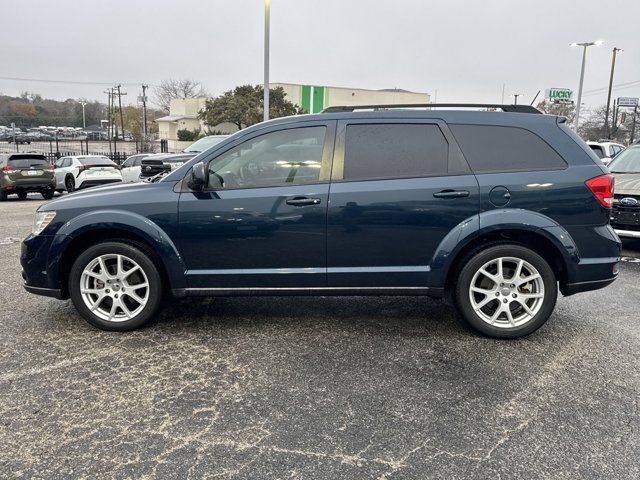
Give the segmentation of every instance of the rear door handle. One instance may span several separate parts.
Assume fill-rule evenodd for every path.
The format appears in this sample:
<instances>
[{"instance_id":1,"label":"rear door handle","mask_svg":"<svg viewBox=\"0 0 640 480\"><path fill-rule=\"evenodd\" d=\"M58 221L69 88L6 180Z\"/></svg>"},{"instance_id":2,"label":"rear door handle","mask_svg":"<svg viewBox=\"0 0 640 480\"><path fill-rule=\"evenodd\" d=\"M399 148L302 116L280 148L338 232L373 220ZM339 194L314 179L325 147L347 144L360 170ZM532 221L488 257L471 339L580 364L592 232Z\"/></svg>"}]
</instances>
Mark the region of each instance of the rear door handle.
<instances>
[{"instance_id":1,"label":"rear door handle","mask_svg":"<svg viewBox=\"0 0 640 480\"><path fill-rule=\"evenodd\" d=\"M457 198L468 197L470 194L470 192L465 190L444 190L433 194L433 197L438 198Z\"/></svg>"},{"instance_id":2,"label":"rear door handle","mask_svg":"<svg viewBox=\"0 0 640 480\"><path fill-rule=\"evenodd\" d=\"M293 206L302 206L317 205L321 203L321 198L298 197L294 197L287 200L286 201L287 204Z\"/></svg>"}]
</instances>

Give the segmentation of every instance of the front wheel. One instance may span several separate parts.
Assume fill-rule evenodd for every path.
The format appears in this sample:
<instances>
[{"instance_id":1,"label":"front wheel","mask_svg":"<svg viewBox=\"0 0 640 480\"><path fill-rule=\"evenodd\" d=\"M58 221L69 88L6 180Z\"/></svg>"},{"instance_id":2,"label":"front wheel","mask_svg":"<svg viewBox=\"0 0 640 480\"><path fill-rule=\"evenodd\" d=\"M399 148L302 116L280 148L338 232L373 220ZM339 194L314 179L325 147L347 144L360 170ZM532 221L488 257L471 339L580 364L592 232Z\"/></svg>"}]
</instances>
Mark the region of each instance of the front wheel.
<instances>
[{"instance_id":1,"label":"front wheel","mask_svg":"<svg viewBox=\"0 0 640 480\"><path fill-rule=\"evenodd\" d=\"M557 282L553 271L546 260L528 248L517 245L498 245L478 252L470 257L463 265L460 271L455 291L456 306L466 323L476 330L488 336L499 338L518 338L529 334L541 327L547 320L554 309L557 297Z\"/></svg>"},{"instance_id":2,"label":"front wheel","mask_svg":"<svg viewBox=\"0 0 640 480\"><path fill-rule=\"evenodd\" d=\"M52 199L54 195L54 191L52 190L47 190L40 193L45 200L50 200Z\"/></svg>"},{"instance_id":3,"label":"front wheel","mask_svg":"<svg viewBox=\"0 0 640 480\"><path fill-rule=\"evenodd\" d=\"M71 298L78 312L92 325L103 330L124 331L137 328L148 322L157 312L161 304L162 296L162 282L159 270L151 255L144 247L117 241L111 241L92 246L83 252L73 264L69 277L69 289Z\"/></svg>"}]
</instances>

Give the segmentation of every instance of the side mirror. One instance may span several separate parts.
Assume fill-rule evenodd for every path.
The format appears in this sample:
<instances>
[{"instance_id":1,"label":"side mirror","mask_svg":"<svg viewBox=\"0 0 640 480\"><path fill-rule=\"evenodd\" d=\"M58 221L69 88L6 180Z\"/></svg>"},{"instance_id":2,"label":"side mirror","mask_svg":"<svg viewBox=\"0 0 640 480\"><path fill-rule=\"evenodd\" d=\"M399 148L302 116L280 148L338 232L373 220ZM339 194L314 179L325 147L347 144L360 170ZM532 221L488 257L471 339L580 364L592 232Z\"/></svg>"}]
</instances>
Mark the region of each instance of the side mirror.
<instances>
[{"instance_id":1,"label":"side mirror","mask_svg":"<svg viewBox=\"0 0 640 480\"><path fill-rule=\"evenodd\" d=\"M205 165L203 162L199 162L192 166L187 185L191 190L198 191L202 191L207 184L207 173Z\"/></svg>"}]
</instances>

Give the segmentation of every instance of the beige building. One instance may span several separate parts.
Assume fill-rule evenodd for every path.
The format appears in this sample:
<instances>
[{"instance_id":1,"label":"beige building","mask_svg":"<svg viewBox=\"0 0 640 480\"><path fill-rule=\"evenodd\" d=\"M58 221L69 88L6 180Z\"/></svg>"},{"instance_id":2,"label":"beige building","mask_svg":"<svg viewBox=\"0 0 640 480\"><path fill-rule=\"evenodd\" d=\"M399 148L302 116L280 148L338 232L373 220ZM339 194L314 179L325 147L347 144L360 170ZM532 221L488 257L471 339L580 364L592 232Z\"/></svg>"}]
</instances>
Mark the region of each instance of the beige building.
<instances>
[{"instance_id":1,"label":"beige building","mask_svg":"<svg viewBox=\"0 0 640 480\"><path fill-rule=\"evenodd\" d=\"M374 90L351 88L279 83L272 83L270 88L283 87L287 100L299 105L306 113L317 113L330 106L378 105L389 104L421 104L430 103L430 95L426 93L412 92L401 89L392 89Z\"/></svg>"},{"instance_id":2,"label":"beige building","mask_svg":"<svg viewBox=\"0 0 640 480\"><path fill-rule=\"evenodd\" d=\"M270 88L283 87L287 100L299 105L306 113L317 113L330 106L346 105L401 104L430 103L430 96L426 93L412 92L400 89L371 90L339 87L333 87L280 83L272 83ZM206 134L209 130L198 117L198 112L204 108L207 97L170 100L170 114L157 119L159 139L168 140L168 147L170 152L180 152L193 142L178 142L177 131L182 129L193 130L199 129ZM229 123L214 126L211 130L233 133L238 130L236 125Z\"/></svg>"}]
</instances>

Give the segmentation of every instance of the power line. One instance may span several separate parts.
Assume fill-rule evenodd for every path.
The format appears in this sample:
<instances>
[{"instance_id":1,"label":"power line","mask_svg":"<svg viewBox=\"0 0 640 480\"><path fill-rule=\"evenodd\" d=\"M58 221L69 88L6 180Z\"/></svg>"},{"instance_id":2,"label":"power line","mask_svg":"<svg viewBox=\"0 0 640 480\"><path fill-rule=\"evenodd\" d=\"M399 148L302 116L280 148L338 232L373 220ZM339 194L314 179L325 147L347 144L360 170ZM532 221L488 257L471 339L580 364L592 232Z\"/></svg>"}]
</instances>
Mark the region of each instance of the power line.
<instances>
[{"instance_id":1,"label":"power line","mask_svg":"<svg viewBox=\"0 0 640 480\"><path fill-rule=\"evenodd\" d=\"M613 90L618 90L635 87L640 85L640 80L623 83L613 85ZM596 94L603 93L608 90L608 86L590 90L584 92L583 95L587 94L590 95Z\"/></svg>"},{"instance_id":2,"label":"power line","mask_svg":"<svg viewBox=\"0 0 640 480\"><path fill-rule=\"evenodd\" d=\"M106 86L111 86L116 82L102 82L80 81L67 80L53 79L38 79L34 78L12 77L0 77L0 80L11 81L23 81L44 83L59 84L83 85ZM141 82L122 82L121 85L126 86L135 86L140 85ZM155 87L157 85L150 85Z\"/></svg>"}]
</instances>

